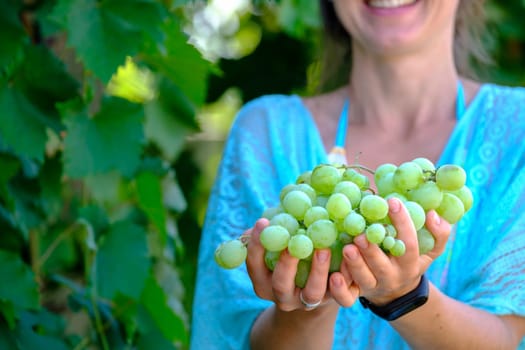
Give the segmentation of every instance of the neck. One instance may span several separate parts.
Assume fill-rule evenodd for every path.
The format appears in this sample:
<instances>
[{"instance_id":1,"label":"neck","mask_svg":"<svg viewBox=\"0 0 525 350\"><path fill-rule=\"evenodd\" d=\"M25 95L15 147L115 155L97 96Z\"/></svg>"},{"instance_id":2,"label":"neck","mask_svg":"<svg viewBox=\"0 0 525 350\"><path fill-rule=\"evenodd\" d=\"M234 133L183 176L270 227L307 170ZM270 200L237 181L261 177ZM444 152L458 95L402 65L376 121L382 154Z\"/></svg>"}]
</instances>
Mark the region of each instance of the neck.
<instances>
[{"instance_id":1,"label":"neck","mask_svg":"<svg viewBox=\"0 0 525 350\"><path fill-rule=\"evenodd\" d=\"M455 111L458 75L454 63L452 52L444 47L436 46L427 50L422 58L421 52L412 56L407 54L389 57L381 57L362 50L358 47L354 47L353 56L353 67L350 78L349 96L351 103L351 120L360 123L372 123L379 129L383 129L393 133L397 131L406 133L408 129L413 129L425 123L445 120L455 117ZM442 52L450 52L447 58Z\"/></svg>"}]
</instances>

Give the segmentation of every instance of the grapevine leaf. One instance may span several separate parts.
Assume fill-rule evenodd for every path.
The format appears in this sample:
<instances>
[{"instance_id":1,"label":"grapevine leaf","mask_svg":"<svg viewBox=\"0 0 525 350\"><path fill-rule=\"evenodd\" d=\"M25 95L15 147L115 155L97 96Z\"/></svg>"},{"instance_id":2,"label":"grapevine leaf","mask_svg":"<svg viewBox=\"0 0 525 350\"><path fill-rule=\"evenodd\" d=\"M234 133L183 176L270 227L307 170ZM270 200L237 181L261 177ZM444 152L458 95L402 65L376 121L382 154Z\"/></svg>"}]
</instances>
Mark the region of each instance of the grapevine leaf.
<instances>
[{"instance_id":1,"label":"grapevine leaf","mask_svg":"<svg viewBox=\"0 0 525 350\"><path fill-rule=\"evenodd\" d=\"M183 94L195 105L201 105L205 102L207 83L207 77L211 69L212 64L204 59L197 49L188 43L188 39L181 29L180 24L173 20L168 20L163 27L166 36L166 40L163 44L163 49L145 56L145 61L157 69L160 73L165 75L175 84L180 88Z\"/></svg>"},{"instance_id":2,"label":"grapevine leaf","mask_svg":"<svg viewBox=\"0 0 525 350\"><path fill-rule=\"evenodd\" d=\"M16 90L5 85L0 85L0 137L6 145L10 146L15 153L42 161L43 159L47 137L45 127L40 121L46 119L46 116L29 101L26 96Z\"/></svg>"},{"instance_id":3,"label":"grapevine leaf","mask_svg":"<svg viewBox=\"0 0 525 350\"><path fill-rule=\"evenodd\" d=\"M162 245L165 245L167 241L166 220L166 214L163 202L163 195L161 186L161 182L158 176L150 172L141 172L136 178L136 185L139 205L145 212L148 217L153 223L157 229L160 235L160 240Z\"/></svg>"},{"instance_id":4,"label":"grapevine leaf","mask_svg":"<svg viewBox=\"0 0 525 350\"><path fill-rule=\"evenodd\" d=\"M0 162L1 166L0 177L0 197L5 199L8 195L7 188L7 184L10 179L17 173L20 168L20 164L17 158L4 154L0 154Z\"/></svg>"},{"instance_id":5,"label":"grapevine leaf","mask_svg":"<svg viewBox=\"0 0 525 350\"><path fill-rule=\"evenodd\" d=\"M100 112L91 119L83 112L79 112L66 118L66 124L68 131L64 141L64 153L65 173L73 178L84 177L88 175L102 173L113 170L118 170L125 176L131 176L139 164L142 149L143 135L142 121L144 113L141 105L131 103L119 98L108 97L103 100Z\"/></svg>"},{"instance_id":6,"label":"grapevine leaf","mask_svg":"<svg viewBox=\"0 0 525 350\"><path fill-rule=\"evenodd\" d=\"M67 350L68 348L60 336L64 329L64 324L63 319L44 310L38 313L24 312L17 327L14 332L21 349L42 349Z\"/></svg>"},{"instance_id":7,"label":"grapevine leaf","mask_svg":"<svg viewBox=\"0 0 525 350\"><path fill-rule=\"evenodd\" d=\"M188 127L175 118L174 114L169 112L158 100L155 100L145 106L145 123L144 127L146 138L155 144L160 150L163 157L170 162L175 160L180 155L188 136L195 132L193 129Z\"/></svg>"},{"instance_id":8,"label":"grapevine leaf","mask_svg":"<svg viewBox=\"0 0 525 350\"><path fill-rule=\"evenodd\" d=\"M173 312L167 303L167 299L165 293L154 278L150 277L147 281L141 298L142 304L145 308L142 313L139 308L138 325L142 332L147 334L156 328L160 331L165 338L171 341L179 341L187 344L187 334L185 325L181 318ZM155 326L153 329L152 322Z\"/></svg>"},{"instance_id":9,"label":"grapevine leaf","mask_svg":"<svg viewBox=\"0 0 525 350\"><path fill-rule=\"evenodd\" d=\"M42 123L50 127L57 132L63 129L55 106L57 102L61 102L72 99L78 95L79 84L66 70L64 64L60 61L44 46L28 46L25 52L25 60L16 73L14 78L15 86L40 110L44 112L38 116L46 118L41 120Z\"/></svg>"},{"instance_id":10,"label":"grapevine leaf","mask_svg":"<svg viewBox=\"0 0 525 350\"><path fill-rule=\"evenodd\" d=\"M128 221L122 221L113 225L105 236L104 235L99 243L99 248L95 260L95 266L92 271L95 274L92 276L98 288L98 294L102 297L110 299L116 297L117 293L121 293L132 298L137 299L140 297L149 271L150 263L147 245L146 232L140 227Z\"/></svg>"},{"instance_id":11,"label":"grapevine leaf","mask_svg":"<svg viewBox=\"0 0 525 350\"><path fill-rule=\"evenodd\" d=\"M0 283L0 299L9 302L14 306L15 316L19 316L17 309L39 309L39 300L38 287L34 279L34 275L30 268L22 261L18 255L6 251L0 250L0 275L4 281L9 281L9 283Z\"/></svg>"},{"instance_id":12,"label":"grapevine leaf","mask_svg":"<svg viewBox=\"0 0 525 350\"><path fill-rule=\"evenodd\" d=\"M22 52L25 40L27 37L19 17L19 13L21 6L21 1L5 0L2 3L2 11L0 11L0 44L0 67L4 67L12 62L14 58Z\"/></svg>"},{"instance_id":13,"label":"grapevine leaf","mask_svg":"<svg viewBox=\"0 0 525 350\"><path fill-rule=\"evenodd\" d=\"M158 29L163 20L165 14L157 1L151 0L116 0L100 2L96 0L74 0L61 2L58 10L65 13L54 13L55 18L66 18L66 28L68 32L68 45L76 49L77 53L88 69L92 71L105 82L109 81L116 68L125 61L125 57L135 55L138 51L142 42L141 38L145 33L157 39L161 34Z\"/></svg>"}]
</instances>

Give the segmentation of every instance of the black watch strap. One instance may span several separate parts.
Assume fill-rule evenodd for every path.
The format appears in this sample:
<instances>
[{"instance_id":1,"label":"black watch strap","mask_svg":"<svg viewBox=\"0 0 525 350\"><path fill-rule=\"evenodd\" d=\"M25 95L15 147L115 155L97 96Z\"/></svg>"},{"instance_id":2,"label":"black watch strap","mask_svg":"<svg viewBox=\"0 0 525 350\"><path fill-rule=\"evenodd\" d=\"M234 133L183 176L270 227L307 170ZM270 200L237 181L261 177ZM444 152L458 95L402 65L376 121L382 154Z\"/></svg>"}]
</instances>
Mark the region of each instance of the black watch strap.
<instances>
[{"instance_id":1,"label":"black watch strap","mask_svg":"<svg viewBox=\"0 0 525 350\"><path fill-rule=\"evenodd\" d=\"M404 315L426 303L429 292L429 282L425 275L422 275L420 282L416 288L410 292L396 299L385 305L379 306L375 305L363 297L359 297L359 299L364 308L368 308L372 312L378 316L388 321L392 321Z\"/></svg>"}]
</instances>

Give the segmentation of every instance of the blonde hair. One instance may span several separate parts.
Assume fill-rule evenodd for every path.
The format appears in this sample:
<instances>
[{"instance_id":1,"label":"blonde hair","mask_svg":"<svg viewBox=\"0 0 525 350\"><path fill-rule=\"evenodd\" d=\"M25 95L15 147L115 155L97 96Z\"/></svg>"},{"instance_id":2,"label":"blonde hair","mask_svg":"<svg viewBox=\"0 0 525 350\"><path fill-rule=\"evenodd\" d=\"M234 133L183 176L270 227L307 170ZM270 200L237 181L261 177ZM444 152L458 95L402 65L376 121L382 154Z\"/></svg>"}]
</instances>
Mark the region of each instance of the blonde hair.
<instances>
[{"instance_id":1,"label":"blonde hair","mask_svg":"<svg viewBox=\"0 0 525 350\"><path fill-rule=\"evenodd\" d=\"M475 79L479 77L474 67L479 64L483 65L491 62L490 56L484 43L486 32L485 0L460 0L456 17L454 47L455 64L460 75ZM351 38L338 19L333 4L331 0L320 0L320 6L324 28L324 33L321 62L321 70L318 84L319 90L326 91L339 87L347 82L351 64Z\"/></svg>"}]
</instances>

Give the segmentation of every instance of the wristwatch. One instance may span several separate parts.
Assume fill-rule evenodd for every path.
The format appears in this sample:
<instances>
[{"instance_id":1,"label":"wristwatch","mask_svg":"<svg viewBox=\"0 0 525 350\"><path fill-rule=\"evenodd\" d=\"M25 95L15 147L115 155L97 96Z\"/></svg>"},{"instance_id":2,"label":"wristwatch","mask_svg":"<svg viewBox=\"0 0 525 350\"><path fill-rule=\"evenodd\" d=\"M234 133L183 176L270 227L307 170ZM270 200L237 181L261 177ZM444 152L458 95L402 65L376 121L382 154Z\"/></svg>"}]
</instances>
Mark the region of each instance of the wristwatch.
<instances>
[{"instance_id":1,"label":"wristwatch","mask_svg":"<svg viewBox=\"0 0 525 350\"><path fill-rule=\"evenodd\" d=\"M422 275L420 282L416 288L410 292L396 299L385 305L379 306L375 305L364 297L359 297L359 299L364 308L368 308L372 312L378 316L388 321L392 321L400 317L425 304L428 298L429 290L429 282L425 275Z\"/></svg>"}]
</instances>

